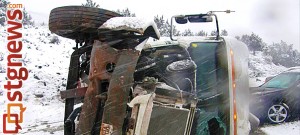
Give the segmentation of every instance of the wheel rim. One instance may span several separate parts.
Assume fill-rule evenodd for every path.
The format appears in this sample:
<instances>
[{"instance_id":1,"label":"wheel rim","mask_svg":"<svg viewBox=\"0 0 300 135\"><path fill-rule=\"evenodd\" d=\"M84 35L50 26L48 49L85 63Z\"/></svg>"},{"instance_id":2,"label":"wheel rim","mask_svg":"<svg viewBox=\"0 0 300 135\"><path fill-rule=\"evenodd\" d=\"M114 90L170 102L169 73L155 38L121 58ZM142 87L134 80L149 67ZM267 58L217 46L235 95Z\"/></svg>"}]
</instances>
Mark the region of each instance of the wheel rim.
<instances>
[{"instance_id":1,"label":"wheel rim","mask_svg":"<svg viewBox=\"0 0 300 135\"><path fill-rule=\"evenodd\" d=\"M283 122L287 119L288 113L286 107L285 107L282 105L274 105L270 107L268 111L268 116L269 120L275 123L279 123Z\"/></svg>"}]
</instances>

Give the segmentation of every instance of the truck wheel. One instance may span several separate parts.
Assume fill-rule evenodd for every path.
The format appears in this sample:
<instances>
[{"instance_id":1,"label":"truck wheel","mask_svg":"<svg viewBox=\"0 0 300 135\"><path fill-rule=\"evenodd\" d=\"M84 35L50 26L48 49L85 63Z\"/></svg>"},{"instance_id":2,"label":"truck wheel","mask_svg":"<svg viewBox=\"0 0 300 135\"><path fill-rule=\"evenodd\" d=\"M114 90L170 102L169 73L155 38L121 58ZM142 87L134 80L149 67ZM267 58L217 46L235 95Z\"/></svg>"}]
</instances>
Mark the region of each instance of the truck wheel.
<instances>
[{"instance_id":1,"label":"truck wheel","mask_svg":"<svg viewBox=\"0 0 300 135\"><path fill-rule=\"evenodd\" d=\"M167 71L170 72L182 72L190 70L194 70L195 69L195 65L194 61L186 59L187 60L183 60L177 61L172 63L167 66Z\"/></svg>"},{"instance_id":2,"label":"truck wheel","mask_svg":"<svg viewBox=\"0 0 300 135\"><path fill-rule=\"evenodd\" d=\"M100 26L110 18L120 16L119 14L111 11L99 8L90 7L78 6L66 6L62 7L59 7L52 10L50 14L49 21L49 27L50 31L60 36L72 39L83 40L88 39L86 38L92 39L90 38L94 39L98 37L97 34L97 28Z\"/></svg>"}]
</instances>

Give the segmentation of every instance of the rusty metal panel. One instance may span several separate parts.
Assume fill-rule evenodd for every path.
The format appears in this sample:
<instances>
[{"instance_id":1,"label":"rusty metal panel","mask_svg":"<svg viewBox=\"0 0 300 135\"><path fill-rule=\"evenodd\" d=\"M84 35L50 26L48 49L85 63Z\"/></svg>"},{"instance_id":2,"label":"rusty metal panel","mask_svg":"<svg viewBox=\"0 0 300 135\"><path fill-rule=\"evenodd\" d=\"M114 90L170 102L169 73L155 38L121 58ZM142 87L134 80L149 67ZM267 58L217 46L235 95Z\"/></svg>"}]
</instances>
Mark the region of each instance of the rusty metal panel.
<instances>
[{"instance_id":1,"label":"rusty metal panel","mask_svg":"<svg viewBox=\"0 0 300 135\"><path fill-rule=\"evenodd\" d=\"M119 58L116 64L116 68L115 68L111 78L110 80L110 84L108 90L108 96L105 105L102 120L102 122L111 125L113 125L113 135L119 135L123 134L122 131L124 120L125 116L126 118L126 113L127 105L131 87L132 87L134 79L133 78L133 73L134 73L137 62L140 52L135 50L123 50L119 52Z\"/></svg>"},{"instance_id":2,"label":"rusty metal panel","mask_svg":"<svg viewBox=\"0 0 300 135\"><path fill-rule=\"evenodd\" d=\"M60 94L62 99L71 98L83 97L85 94L87 90L87 87L84 87L80 88L70 89L65 91L61 91Z\"/></svg>"},{"instance_id":3,"label":"rusty metal panel","mask_svg":"<svg viewBox=\"0 0 300 135\"><path fill-rule=\"evenodd\" d=\"M77 82L79 79L79 61L80 55L84 53L92 48L91 46L87 46L77 49L72 53L70 63L68 75L67 84L66 88L67 90L76 88L77 86ZM71 113L72 113L74 105L74 98L67 98L65 102L65 113L64 120L65 122ZM64 130L65 128L64 133L68 135L73 135L72 131L70 131L70 127L66 126L65 125Z\"/></svg>"},{"instance_id":4,"label":"rusty metal panel","mask_svg":"<svg viewBox=\"0 0 300 135\"><path fill-rule=\"evenodd\" d=\"M113 126L108 124L102 123L101 126L100 135L111 135L113 130Z\"/></svg>"},{"instance_id":5,"label":"rusty metal panel","mask_svg":"<svg viewBox=\"0 0 300 135\"><path fill-rule=\"evenodd\" d=\"M91 134L91 131L95 121L97 109L99 102L99 98L95 97L100 94L99 92L101 88L99 82L99 81L103 80L107 80L111 78L111 73L105 71L107 63L115 63L119 55L117 50L112 48L107 44L99 42L100 41L95 40L92 51L91 56L91 66L90 70L89 77L90 82L84 98L84 103L82 107L82 111L80 115L79 123L78 127L79 127L76 132L76 134Z\"/></svg>"}]
</instances>

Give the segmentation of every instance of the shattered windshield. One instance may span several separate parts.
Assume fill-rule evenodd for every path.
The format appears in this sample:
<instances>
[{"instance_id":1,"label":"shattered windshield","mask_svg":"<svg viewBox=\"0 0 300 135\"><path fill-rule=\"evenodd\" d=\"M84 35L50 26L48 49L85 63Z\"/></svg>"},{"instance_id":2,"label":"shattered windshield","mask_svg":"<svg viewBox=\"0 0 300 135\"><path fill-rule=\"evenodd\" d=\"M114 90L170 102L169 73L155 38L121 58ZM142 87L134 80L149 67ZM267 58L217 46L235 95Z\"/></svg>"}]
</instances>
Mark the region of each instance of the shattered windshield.
<instances>
[{"instance_id":1,"label":"shattered windshield","mask_svg":"<svg viewBox=\"0 0 300 135\"><path fill-rule=\"evenodd\" d=\"M281 74L275 77L263 85L263 87L270 88L282 88L280 89L288 88L293 85L293 84L299 80L300 80L300 74L298 73L284 73L282 74Z\"/></svg>"}]
</instances>

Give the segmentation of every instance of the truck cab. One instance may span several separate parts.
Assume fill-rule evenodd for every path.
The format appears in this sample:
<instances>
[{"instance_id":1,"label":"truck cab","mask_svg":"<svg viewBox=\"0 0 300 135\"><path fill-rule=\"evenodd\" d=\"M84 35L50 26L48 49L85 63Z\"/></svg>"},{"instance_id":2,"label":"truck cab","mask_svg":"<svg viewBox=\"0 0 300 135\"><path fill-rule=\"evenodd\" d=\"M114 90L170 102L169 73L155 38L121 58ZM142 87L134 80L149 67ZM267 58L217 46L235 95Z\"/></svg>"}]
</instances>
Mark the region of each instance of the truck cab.
<instances>
[{"instance_id":1,"label":"truck cab","mask_svg":"<svg viewBox=\"0 0 300 135\"><path fill-rule=\"evenodd\" d=\"M183 37L175 41L157 41L146 44L142 52L155 59L155 67L149 67L145 76L159 74L168 78L160 80L173 87L186 92L188 92L195 96L197 100L192 126L190 134L248 134L250 130L250 125L248 118L249 114L248 103L247 99L249 96L248 71L247 63L248 55L247 47L242 43L233 38L227 37L220 37L217 41L215 37ZM145 73L137 72L136 76L142 77ZM145 56L142 55L140 61L141 62ZM156 78L162 78L157 75ZM146 52L152 52L150 54Z\"/></svg>"},{"instance_id":2,"label":"truck cab","mask_svg":"<svg viewBox=\"0 0 300 135\"><path fill-rule=\"evenodd\" d=\"M132 17L113 17L102 23L98 29L89 34L77 34L72 31L72 38L82 35L88 36L93 34L93 40L89 40L81 48L77 46L71 57L70 67L81 65L76 69L72 68L69 72L68 83L73 86L61 92L62 98L66 99L65 128L65 135L83 134L102 135L175 135L206 135L227 135L248 134L250 130L248 102L249 92L248 69L248 49L244 44L234 38L226 37L220 37L217 16L211 12L205 14L181 15L171 17L178 23L183 24L189 22L210 22L215 16L218 35L210 37L183 37L175 39L171 35L169 40L159 40L160 36L155 23L142 20ZM73 109L77 100L84 102L79 108ZM78 81L86 85L73 85Z\"/></svg>"}]
</instances>

